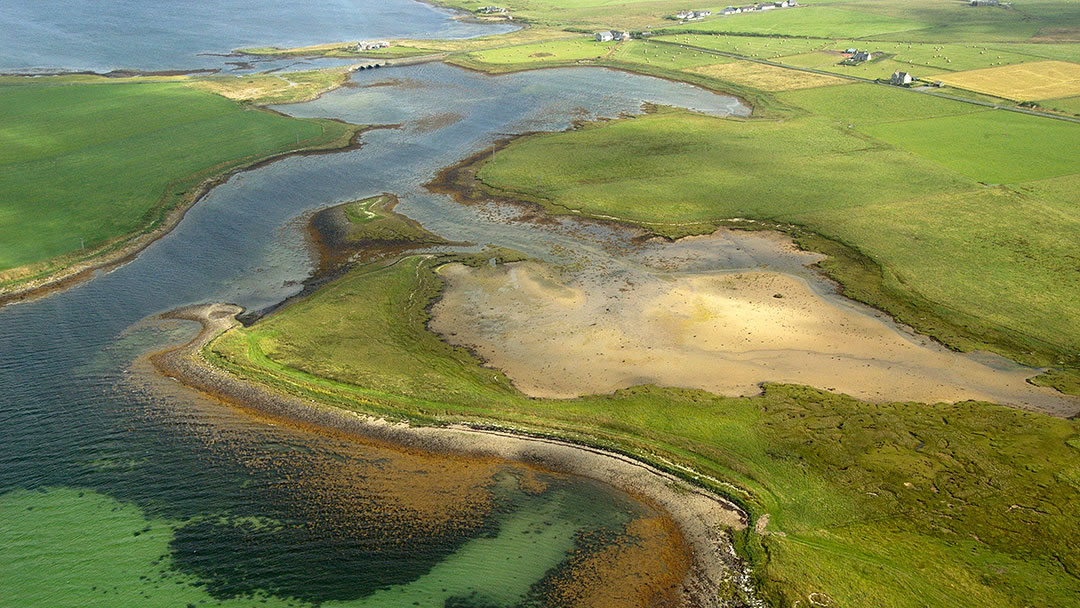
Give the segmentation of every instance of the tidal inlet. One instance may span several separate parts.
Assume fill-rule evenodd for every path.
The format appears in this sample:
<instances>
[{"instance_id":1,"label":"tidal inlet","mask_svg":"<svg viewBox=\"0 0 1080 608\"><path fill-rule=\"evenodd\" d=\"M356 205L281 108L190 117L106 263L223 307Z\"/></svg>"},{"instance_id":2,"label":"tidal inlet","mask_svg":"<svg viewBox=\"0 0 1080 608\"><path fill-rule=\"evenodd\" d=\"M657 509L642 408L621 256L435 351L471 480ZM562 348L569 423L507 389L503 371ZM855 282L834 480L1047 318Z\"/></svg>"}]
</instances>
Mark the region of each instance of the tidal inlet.
<instances>
[{"instance_id":1,"label":"tidal inlet","mask_svg":"<svg viewBox=\"0 0 1080 608\"><path fill-rule=\"evenodd\" d=\"M788 1L733 7L590 0L546 0L485 6L453 0L168 3L9 0L0 16L0 423L0 606L24 607L713 608L1080 606L1080 238L1080 8L1068 0L810 4Z\"/></svg>"}]
</instances>

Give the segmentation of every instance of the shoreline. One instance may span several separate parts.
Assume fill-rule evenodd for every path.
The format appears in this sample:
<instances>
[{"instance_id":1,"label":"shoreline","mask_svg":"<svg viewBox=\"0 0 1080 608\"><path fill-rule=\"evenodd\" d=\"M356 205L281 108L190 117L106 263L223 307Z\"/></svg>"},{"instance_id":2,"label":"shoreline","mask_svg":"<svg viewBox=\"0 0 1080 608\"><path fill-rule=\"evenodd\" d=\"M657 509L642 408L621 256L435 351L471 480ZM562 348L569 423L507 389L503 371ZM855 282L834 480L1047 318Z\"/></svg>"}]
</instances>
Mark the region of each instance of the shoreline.
<instances>
[{"instance_id":1,"label":"shoreline","mask_svg":"<svg viewBox=\"0 0 1080 608\"><path fill-rule=\"evenodd\" d=\"M747 514L732 502L651 465L622 454L554 438L539 436L503 428L457 423L443 427L419 427L378 418L286 394L240 378L213 366L201 356L202 348L225 331L240 323L236 318L244 309L231 304L209 304L180 308L159 317L200 322L200 333L186 344L144 356L159 374L226 404L286 422L324 428L356 437L434 453L445 453L512 460L549 471L580 476L606 483L666 513L676 524L691 553L691 566L683 583L683 606L706 607L719 606L719 591L734 586L753 595L752 576L734 550L727 529L743 530L750 524Z\"/></svg>"},{"instance_id":2,"label":"shoreline","mask_svg":"<svg viewBox=\"0 0 1080 608\"><path fill-rule=\"evenodd\" d=\"M272 155L232 169L204 180L162 217L161 222L156 228L141 230L102 247L100 253L93 253L87 258L57 269L43 276L5 287L0 287L0 308L10 304L44 297L71 287L91 278L98 272L108 272L131 261L140 253L156 241L172 231L182 220L188 211L206 197L218 186L225 183L237 174L264 167L286 158L297 156L314 156L356 150L363 146L362 137L366 132L380 128L393 128L397 125L381 126L352 125L354 129L342 145L337 141L325 142L315 147L290 150ZM280 114L274 110L266 108L260 110Z\"/></svg>"}]
</instances>

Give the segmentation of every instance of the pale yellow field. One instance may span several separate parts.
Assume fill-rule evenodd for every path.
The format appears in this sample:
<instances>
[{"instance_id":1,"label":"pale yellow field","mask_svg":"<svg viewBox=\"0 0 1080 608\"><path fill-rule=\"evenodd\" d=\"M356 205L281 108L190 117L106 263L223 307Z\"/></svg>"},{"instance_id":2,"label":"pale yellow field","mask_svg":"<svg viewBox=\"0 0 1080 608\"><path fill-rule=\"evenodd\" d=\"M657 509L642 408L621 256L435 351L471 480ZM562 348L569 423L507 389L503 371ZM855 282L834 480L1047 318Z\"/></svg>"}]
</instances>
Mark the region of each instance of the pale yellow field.
<instances>
[{"instance_id":1,"label":"pale yellow field","mask_svg":"<svg viewBox=\"0 0 1080 608\"><path fill-rule=\"evenodd\" d=\"M839 78L777 67L745 61L704 66L686 70L713 77L730 82L768 91L782 91L845 84L852 81Z\"/></svg>"},{"instance_id":2,"label":"pale yellow field","mask_svg":"<svg viewBox=\"0 0 1080 608\"><path fill-rule=\"evenodd\" d=\"M1031 100L1039 100L1080 95L1080 64L1058 61L1042 61L960 72L949 75L940 75L935 77L948 85L1018 101Z\"/></svg>"}]
</instances>

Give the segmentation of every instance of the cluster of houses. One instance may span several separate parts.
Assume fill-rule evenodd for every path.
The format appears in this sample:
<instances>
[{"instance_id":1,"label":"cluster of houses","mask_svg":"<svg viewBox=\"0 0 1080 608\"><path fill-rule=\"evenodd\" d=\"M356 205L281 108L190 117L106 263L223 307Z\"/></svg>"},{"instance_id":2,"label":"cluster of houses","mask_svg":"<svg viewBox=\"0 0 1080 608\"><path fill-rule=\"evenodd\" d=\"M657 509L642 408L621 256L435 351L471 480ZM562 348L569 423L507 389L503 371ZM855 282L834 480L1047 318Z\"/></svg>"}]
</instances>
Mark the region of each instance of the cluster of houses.
<instances>
[{"instance_id":1,"label":"cluster of houses","mask_svg":"<svg viewBox=\"0 0 1080 608\"><path fill-rule=\"evenodd\" d=\"M627 31L600 31L595 33L595 37L596 41L601 42L620 41L631 40L631 34Z\"/></svg>"},{"instance_id":2,"label":"cluster of houses","mask_svg":"<svg viewBox=\"0 0 1080 608\"><path fill-rule=\"evenodd\" d=\"M790 8L799 6L796 0L782 0L775 2L750 5L739 7L729 6L722 11L722 15L729 15L753 12L759 12L777 9Z\"/></svg>"},{"instance_id":3,"label":"cluster of houses","mask_svg":"<svg viewBox=\"0 0 1080 608\"><path fill-rule=\"evenodd\" d=\"M484 6L477 9L477 12L481 14L490 15L506 14L508 11L508 9L504 7L490 6Z\"/></svg>"},{"instance_id":4,"label":"cluster of houses","mask_svg":"<svg viewBox=\"0 0 1080 608\"><path fill-rule=\"evenodd\" d=\"M390 43L386 41L367 41L365 42L358 42L355 47L355 51L368 51L386 48L390 47Z\"/></svg>"},{"instance_id":5,"label":"cluster of houses","mask_svg":"<svg viewBox=\"0 0 1080 608\"><path fill-rule=\"evenodd\" d=\"M712 15L712 12L708 10L687 10L676 13L672 18L682 21L688 21L702 19Z\"/></svg>"}]
</instances>

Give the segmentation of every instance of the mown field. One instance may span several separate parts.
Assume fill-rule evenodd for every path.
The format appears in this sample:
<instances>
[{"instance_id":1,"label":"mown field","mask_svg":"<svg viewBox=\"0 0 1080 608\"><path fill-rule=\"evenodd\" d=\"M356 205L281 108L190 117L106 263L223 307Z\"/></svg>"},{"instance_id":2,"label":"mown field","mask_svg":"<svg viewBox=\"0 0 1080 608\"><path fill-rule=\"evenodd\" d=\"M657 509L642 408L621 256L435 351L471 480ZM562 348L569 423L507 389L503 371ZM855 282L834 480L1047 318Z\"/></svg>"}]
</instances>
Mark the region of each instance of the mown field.
<instances>
[{"instance_id":1,"label":"mown field","mask_svg":"<svg viewBox=\"0 0 1080 608\"><path fill-rule=\"evenodd\" d=\"M805 605L812 594L825 605L902 607L1005 606L1072 606L1080 586L1076 523L1070 514L1080 507L1079 426L1075 423L976 402L951 405L871 404L803 387L769 385L762 397L730 399L698 391L641 387L610 395L564 400L530 400L514 390L503 374L484 367L465 350L451 347L426 330L427 305L440 289L436 259L415 257L356 271L248 328L228 331L207 349L209 359L243 377L303 396L367 413L425 423L471 421L564 437L628 453L666 468L692 466L695 481L731 497L757 517L770 514L764 537L747 530L736 539L742 553L751 559L763 593L776 606Z\"/></svg>"},{"instance_id":2,"label":"mown field","mask_svg":"<svg viewBox=\"0 0 1080 608\"><path fill-rule=\"evenodd\" d=\"M178 82L110 83L82 84L8 84L0 86L0 112L5 118L0 129L0 284L36 276L118 244L131 235L151 229L203 181L285 151L346 143L356 128L341 123L319 120L300 120L253 109Z\"/></svg>"},{"instance_id":3,"label":"mown field","mask_svg":"<svg viewBox=\"0 0 1080 608\"><path fill-rule=\"evenodd\" d=\"M856 84L777 93L780 99L809 113L783 122L734 121L674 111L517 140L476 173L486 189L539 203L551 211L623 218L669 236L703 232L729 218L750 218L803 227L843 245L826 268L844 283L850 295L887 310L903 320L959 349L987 348L1028 363L1075 365L1080 347L1080 309L1074 304L1080 285L1073 260L1080 259L1080 210L1036 189L1034 185L1076 172L1080 164L1080 125L981 108L886 87ZM1048 147L1057 151L1051 157L1037 152ZM807 246L832 247L809 239Z\"/></svg>"}]
</instances>

